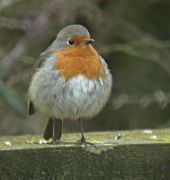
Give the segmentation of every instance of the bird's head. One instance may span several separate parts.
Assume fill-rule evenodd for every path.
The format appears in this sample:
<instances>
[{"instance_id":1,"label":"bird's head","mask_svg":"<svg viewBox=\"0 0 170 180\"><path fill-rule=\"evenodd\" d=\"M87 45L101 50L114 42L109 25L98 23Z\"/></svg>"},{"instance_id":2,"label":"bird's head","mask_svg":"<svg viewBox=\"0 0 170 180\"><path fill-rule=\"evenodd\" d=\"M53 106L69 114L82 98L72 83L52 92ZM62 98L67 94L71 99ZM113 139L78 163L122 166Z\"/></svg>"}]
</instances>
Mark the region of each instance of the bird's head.
<instances>
[{"instance_id":1,"label":"bird's head","mask_svg":"<svg viewBox=\"0 0 170 180\"><path fill-rule=\"evenodd\" d=\"M57 49L62 50L69 49L82 46L87 46L94 42L94 39L91 39L88 31L85 27L81 25L76 25L76 24L74 25L70 25L64 28L59 32L55 41L53 42L52 46L53 48L51 49Z\"/></svg>"}]
</instances>

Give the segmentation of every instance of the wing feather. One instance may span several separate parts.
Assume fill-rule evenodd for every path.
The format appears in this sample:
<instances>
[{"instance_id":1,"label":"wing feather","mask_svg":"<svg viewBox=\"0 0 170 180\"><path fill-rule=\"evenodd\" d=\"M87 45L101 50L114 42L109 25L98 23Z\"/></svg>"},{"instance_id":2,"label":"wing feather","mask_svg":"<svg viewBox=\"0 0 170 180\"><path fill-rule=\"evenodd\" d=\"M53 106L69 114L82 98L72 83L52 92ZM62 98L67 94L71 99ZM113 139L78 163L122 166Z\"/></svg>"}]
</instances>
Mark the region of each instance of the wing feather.
<instances>
[{"instance_id":1,"label":"wing feather","mask_svg":"<svg viewBox=\"0 0 170 180\"><path fill-rule=\"evenodd\" d=\"M41 53L35 62L34 68L34 72L39 68L40 68L43 63L48 57L51 52L52 51L46 51L42 53ZM30 115L34 115L32 114L36 113L35 106L34 108L34 104L30 99L28 102L28 114Z\"/></svg>"}]
</instances>

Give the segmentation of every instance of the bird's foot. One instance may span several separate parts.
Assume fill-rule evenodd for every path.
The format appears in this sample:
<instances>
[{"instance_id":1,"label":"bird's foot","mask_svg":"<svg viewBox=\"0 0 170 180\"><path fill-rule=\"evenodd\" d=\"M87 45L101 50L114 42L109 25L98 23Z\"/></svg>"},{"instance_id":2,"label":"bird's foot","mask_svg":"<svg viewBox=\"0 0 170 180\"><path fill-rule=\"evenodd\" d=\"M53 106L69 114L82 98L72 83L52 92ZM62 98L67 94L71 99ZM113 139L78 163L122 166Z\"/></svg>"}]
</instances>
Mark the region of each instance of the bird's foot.
<instances>
[{"instance_id":1,"label":"bird's foot","mask_svg":"<svg viewBox=\"0 0 170 180\"><path fill-rule=\"evenodd\" d=\"M49 144L53 145L60 144L60 140L56 139L52 139L52 141L48 141L48 145Z\"/></svg>"},{"instance_id":2,"label":"bird's foot","mask_svg":"<svg viewBox=\"0 0 170 180\"><path fill-rule=\"evenodd\" d=\"M77 141L78 144L93 145L93 146L96 145L92 143L88 141L87 142L84 136L82 136L80 140Z\"/></svg>"}]
</instances>

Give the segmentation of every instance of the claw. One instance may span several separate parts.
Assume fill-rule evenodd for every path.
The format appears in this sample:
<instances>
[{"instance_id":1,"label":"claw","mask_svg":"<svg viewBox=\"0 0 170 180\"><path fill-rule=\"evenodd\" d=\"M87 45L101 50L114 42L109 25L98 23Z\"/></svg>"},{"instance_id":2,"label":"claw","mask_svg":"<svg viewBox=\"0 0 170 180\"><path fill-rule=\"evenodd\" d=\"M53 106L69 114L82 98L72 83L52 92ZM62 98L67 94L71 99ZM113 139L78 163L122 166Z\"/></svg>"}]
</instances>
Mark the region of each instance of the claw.
<instances>
[{"instance_id":1,"label":"claw","mask_svg":"<svg viewBox=\"0 0 170 180\"><path fill-rule=\"evenodd\" d=\"M56 139L52 139L52 143L53 145L61 143L60 142L60 140Z\"/></svg>"},{"instance_id":2,"label":"claw","mask_svg":"<svg viewBox=\"0 0 170 180\"><path fill-rule=\"evenodd\" d=\"M86 139L82 137L81 139L77 141L78 144L91 145L95 146L96 145L88 141L86 141Z\"/></svg>"}]
</instances>

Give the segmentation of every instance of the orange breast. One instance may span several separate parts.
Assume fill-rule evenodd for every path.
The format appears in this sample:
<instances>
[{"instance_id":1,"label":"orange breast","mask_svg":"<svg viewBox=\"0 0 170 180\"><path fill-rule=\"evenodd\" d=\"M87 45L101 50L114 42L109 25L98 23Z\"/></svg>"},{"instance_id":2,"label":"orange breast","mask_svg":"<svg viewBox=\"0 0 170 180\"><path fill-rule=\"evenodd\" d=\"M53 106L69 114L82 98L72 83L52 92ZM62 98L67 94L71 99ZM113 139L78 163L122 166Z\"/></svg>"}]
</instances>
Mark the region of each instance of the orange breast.
<instances>
[{"instance_id":1,"label":"orange breast","mask_svg":"<svg viewBox=\"0 0 170 180\"><path fill-rule=\"evenodd\" d=\"M56 51L58 55L57 58L54 68L60 69L61 70L59 75L64 77L65 79L69 79L81 74L85 76L90 79L98 79L104 75L104 70L102 65L99 59L99 57L95 49L90 45L83 45L85 46L80 46L67 49L63 51Z\"/></svg>"}]
</instances>

